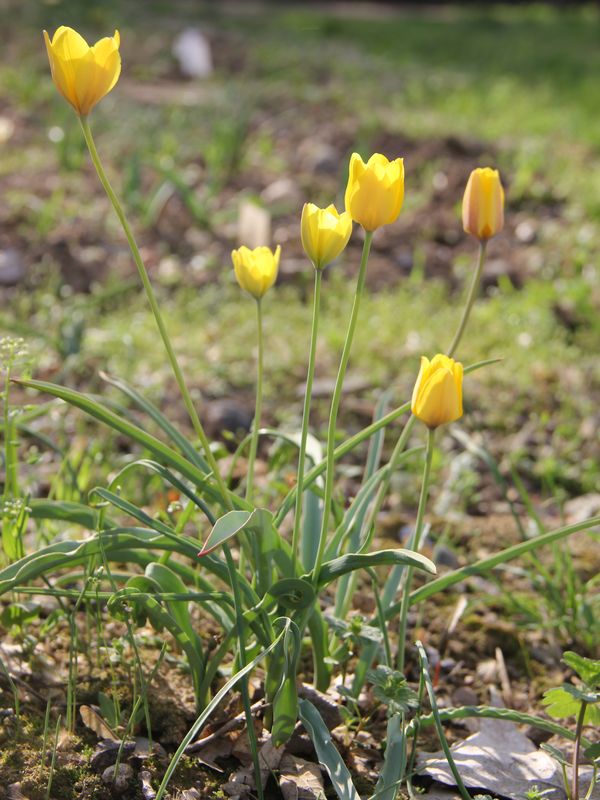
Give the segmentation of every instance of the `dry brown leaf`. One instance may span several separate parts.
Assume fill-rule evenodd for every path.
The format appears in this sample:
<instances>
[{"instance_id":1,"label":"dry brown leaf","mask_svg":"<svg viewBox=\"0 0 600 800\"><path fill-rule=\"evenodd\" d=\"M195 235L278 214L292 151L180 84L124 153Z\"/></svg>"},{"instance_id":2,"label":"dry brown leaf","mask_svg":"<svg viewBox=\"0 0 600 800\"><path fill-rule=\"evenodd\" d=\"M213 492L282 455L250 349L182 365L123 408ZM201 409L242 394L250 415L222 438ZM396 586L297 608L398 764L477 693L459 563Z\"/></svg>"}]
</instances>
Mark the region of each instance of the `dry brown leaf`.
<instances>
[{"instance_id":1,"label":"dry brown leaf","mask_svg":"<svg viewBox=\"0 0 600 800\"><path fill-rule=\"evenodd\" d=\"M79 710L82 721L87 728L92 731L101 739L108 739L112 741L119 741L119 737L115 733L108 725L96 710L89 706L85 705L81 705Z\"/></svg>"},{"instance_id":2,"label":"dry brown leaf","mask_svg":"<svg viewBox=\"0 0 600 800\"><path fill-rule=\"evenodd\" d=\"M284 800L319 800L325 798L325 794L321 771L318 765L293 756L286 753L281 760L279 784Z\"/></svg>"}]
</instances>

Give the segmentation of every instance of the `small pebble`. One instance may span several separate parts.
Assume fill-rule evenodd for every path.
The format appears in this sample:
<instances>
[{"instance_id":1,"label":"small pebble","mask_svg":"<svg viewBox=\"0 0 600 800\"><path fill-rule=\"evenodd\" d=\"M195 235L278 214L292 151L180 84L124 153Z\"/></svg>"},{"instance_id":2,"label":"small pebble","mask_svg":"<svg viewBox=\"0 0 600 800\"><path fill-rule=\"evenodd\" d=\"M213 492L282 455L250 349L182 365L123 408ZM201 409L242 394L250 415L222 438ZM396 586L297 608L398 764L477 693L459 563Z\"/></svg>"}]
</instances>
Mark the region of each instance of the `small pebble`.
<instances>
[{"instance_id":1,"label":"small pebble","mask_svg":"<svg viewBox=\"0 0 600 800\"><path fill-rule=\"evenodd\" d=\"M107 769L111 769L116 762L121 742L117 741L104 740L98 744L95 751L90 760L90 765L93 770L98 773L105 773ZM135 748L134 742L126 742L123 748L122 754L122 758L127 758Z\"/></svg>"},{"instance_id":2,"label":"small pebble","mask_svg":"<svg viewBox=\"0 0 600 800\"><path fill-rule=\"evenodd\" d=\"M142 794L145 800L155 800L156 796L156 793L151 784L151 773L148 771L140 771L139 777L142 787Z\"/></svg>"},{"instance_id":3,"label":"small pebble","mask_svg":"<svg viewBox=\"0 0 600 800\"><path fill-rule=\"evenodd\" d=\"M133 769L129 764L120 764L115 774L115 769L112 765L103 771L102 778L103 782L108 785L111 785L113 793L122 794L128 789L129 783L134 774Z\"/></svg>"}]
</instances>

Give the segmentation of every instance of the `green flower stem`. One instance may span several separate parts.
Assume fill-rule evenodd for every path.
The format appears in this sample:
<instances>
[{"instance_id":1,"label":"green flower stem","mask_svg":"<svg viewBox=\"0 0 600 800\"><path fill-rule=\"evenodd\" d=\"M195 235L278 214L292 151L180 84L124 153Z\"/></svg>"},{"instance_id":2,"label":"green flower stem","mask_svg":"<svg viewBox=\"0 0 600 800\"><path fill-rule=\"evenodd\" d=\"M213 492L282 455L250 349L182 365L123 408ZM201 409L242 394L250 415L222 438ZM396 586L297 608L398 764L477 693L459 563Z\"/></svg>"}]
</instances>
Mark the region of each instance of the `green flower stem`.
<instances>
[{"instance_id":1,"label":"green flower stem","mask_svg":"<svg viewBox=\"0 0 600 800\"><path fill-rule=\"evenodd\" d=\"M262 406L263 370L263 361L264 351L263 332L262 309L261 299L257 298L256 302L257 316L258 347L257 368L256 398L255 405L255 414L253 423L248 465L246 487L246 500L251 503L253 498L254 484L254 472L258 443Z\"/></svg>"},{"instance_id":2,"label":"green flower stem","mask_svg":"<svg viewBox=\"0 0 600 800\"><path fill-rule=\"evenodd\" d=\"M245 633L245 625L241 593L237 578L236 568L228 543L223 543L223 550L225 557L231 586L234 598L236 621L236 629L238 640L238 658L241 670L247 665ZM249 742L255 774L256 787L259 800L263 800L264 796L260 768L258 745L253 719L249 691L249 678L246 674L240 681L240 688L244 709Z\"/></svg>"},{"instance_id":3,"label":"green flower stem","mask_svg":"<svg viewBox=\"0 0 600 800\"><path fill-rule=\"evenodd\" d=\"M413 539L411 549L418 553L424 525L424 516L428 498L430 477L434 446L435 429L428 429L427 445L421 489ZM408 566L405 576L405 580L403 584L400 614L398 651L397 656L397 670L403 674L404 669L406 638L408 612L410 604L410 594L413 572L412 568Z\"/></svg>"},{"instance_id":4,"label":"green flower stem","mask_svg":"<svg viewBox=\"0 0 600 800\"><path fill-rule=\"evenodd\" d=\"M378 431L386 427L410 410L412 402L408 401L371 424L341 443L334 451L334 461L338 460L351 451ZM276 527L280 526L283 520L294 505L297 487L293 487L285 497L276 513L274 520ZM310 469L304 476L304 488L311 484L325 471L327 464L326 458ZM496 363L502 359L488 359L467 366L464 370L465 376L489 364Z\"/></svg>"},{"instance_id":5,"label":"green flower stem","mask_svg":"<svg viewBox=\"0 0 600 800\"><path fill-rule=\"evenodd\" d=\"M581 740L587 706L587 701L582 701L577 719L575 741L572 764L572 788L571 793L574 800L579 800L579 770L580 750Z\"/></svg>"},{"instance_id":6,"label":"green flower stem","mask_svg":"<svg viewBox=\"0 0 600 800\"><path fill-rule=\"evenodd\" d=\"M5 464L4 497L6 503L11 497L16 498L17 494L16 468L14 453L14 433L12 421L10 415L9 402L9 398L11 375L11 365L9 361L6 369L4 385L3 400L4 431L5 441Z\"/></svg>"},{"instance_id":7,"label":"green flower stem","mask_svg":"<svg viewBox=\"0 0 600 800\"><path fill-rule=\"evenodd\" d=\"M383 428L390 424L410 410L410 401L390 412L379 420L363 429L339 445L334 451L334 461L338 460ZM279 526L294 504L298 486L294 486L286 495L277 512L274 519L275 525ZM309 470L304 476L304 488L312 484L326 470L327 462L325 458Z\"/></svg>"},{"instance_id":8,"label":"green flower stem","mask_svg":"<svg viewBox=\"0 0 600 800\"><path fill-rule=\"evenodd\" d=\"M79 117L84 137L93 163L100 180L120 222L126 237L158 328L182 397L194 429L203 449L205 457L212 471L226 507L232 506L227 489L219 470L208 440L199 418L185 381L167 332L154 291L133 234L120 202L112 187L106 174L97 151L87 117Z\"/></svg>"},{"instance_id":9,"label":"green flower stem","mask_svg":"<svg viewBox=\"0 0 600 800\"><path fill-rule=\"evenodd\" d=\"M313 573L313 582L318 585L319 574L325 551L333 491L335 454L335 437L337 418L343 385L358 317L359 308L365 282L367 264L373 236L373 232L366 231L356 289L345 341L343 348L331 404L328 429L326 459L326 472L322 524L317 555Z\"/></svg>"},{"instance_id":10,"label":"green flower stem","mask_svg":"<svg viewBox=\"0 0 600 800\"><path fill-rule=\"evenodd\" d=\"M314 376L319 319L322 270L315 268L315 277L311 334L308 366L304 402L296 488L296 500L293 532L291 545L293 557L296 558L298 554L299 539L302 514L305 462L313 380Z\"/></svg>"},{"instance_id":11,"label":"green flower stem","mask_svg":"<svg viewBox=\"0 0 600 800\"><path fill-rule=\"evenodd\" d=\"M463 313L459 326L448 352L448 357L453 357L456 351L464 333L470 314L471 310L477 295L483 270L487 245L487 240L481 240L479 246L479 251L477 264Z\"/></svg>"}]
</instances>

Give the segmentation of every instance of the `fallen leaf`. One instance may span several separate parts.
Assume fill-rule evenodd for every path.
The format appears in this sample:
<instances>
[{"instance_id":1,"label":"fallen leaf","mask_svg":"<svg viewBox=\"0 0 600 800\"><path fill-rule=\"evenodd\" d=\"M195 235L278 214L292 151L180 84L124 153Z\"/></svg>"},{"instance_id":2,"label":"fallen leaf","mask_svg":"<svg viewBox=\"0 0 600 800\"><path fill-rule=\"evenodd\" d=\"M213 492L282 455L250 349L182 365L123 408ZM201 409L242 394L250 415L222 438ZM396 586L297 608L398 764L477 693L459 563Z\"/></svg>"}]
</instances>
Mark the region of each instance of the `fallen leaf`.
<instances>
[{"instance_id":1,"label":"fallen leaf","mask_svg":"<svg viewBox=\"0 0 600 800\"><path fill-rule=\"evenodd\" d=\"M535 784L546 800L567 800L560 767L548 754L540 750L511 722L500 720L482 720L481 730L450 748L460 775L466 787L497 794L511 800L522 800L528 790ZM442 751L434 754L420 754L418 762L420 772L442 784L455 786L454 778ZM584 795L590 780L591 769L581 768L580 781ZM591 795L592 800L600 800L600 786Z\"/></svg>"},{"instance_id":2,"label":"fallen leaf","mask_svg":"<svg viewBox=\"0 0 600 800\"><path fill-rule=\"evenodd\" d=\"M119 737L115 733L94 708L86 705L81 705L79 711L83 723L88 729L92 731L101 739L106 739L114 741L119 741Z\"/></svg>"},{"instance_id":3,"label":"fallen leaf","mask_svg":"<svg viewBox=\"0 0 600 800\"><path fill-rule=\"evenodd\" d=\"M296 757L286 753L281 760L279 783L284 800L318 800L325 797L325 793L321 771L318 765Z\"/></svg>"}]
</instances>

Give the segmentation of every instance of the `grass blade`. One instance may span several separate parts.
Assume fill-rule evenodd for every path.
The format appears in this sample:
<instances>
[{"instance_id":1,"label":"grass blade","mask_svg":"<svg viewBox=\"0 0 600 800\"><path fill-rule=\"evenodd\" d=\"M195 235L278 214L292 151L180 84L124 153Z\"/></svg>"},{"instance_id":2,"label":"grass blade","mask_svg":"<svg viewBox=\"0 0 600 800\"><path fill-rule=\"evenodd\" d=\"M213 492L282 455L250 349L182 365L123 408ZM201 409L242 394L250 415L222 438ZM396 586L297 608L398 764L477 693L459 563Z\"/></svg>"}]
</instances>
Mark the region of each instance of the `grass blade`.
<instances>
[{"instance_id":1,"label":"grass blade","mask_svg":"<svg viewBox=\"0 0 600 800\"><path fill-rule=\"evenodd\" d=\"M455 763L449 746L445 736L429 671L429 665L427 656L424 648L421 642L417 640L416 645L420 660L421 674L425 684L432 710L432 715L440 743L453 776L458 790L463 800L472 800L471 796L468 792L461 778Z\"/></svg>"},{"instance_id":2,"label":"grass blade","mask_svg":"<svg viewBox=\"0 0 600 800\"><path fill-rule=\"evenodd\" d=\"M451 721L469 718L488 718L509 721L524 725L529 725L552 734L574 741L576 735L575 730L571 730L549 719L509 709L487 706L462 706L454 708L437 710L442 721ZM411 721L406 727L406 737L413 736L416 727L429 726L435 724L433 714L427 714ZM585 747L590 744L589 740L581 738Z\"/></svg>"}]
</instances>

